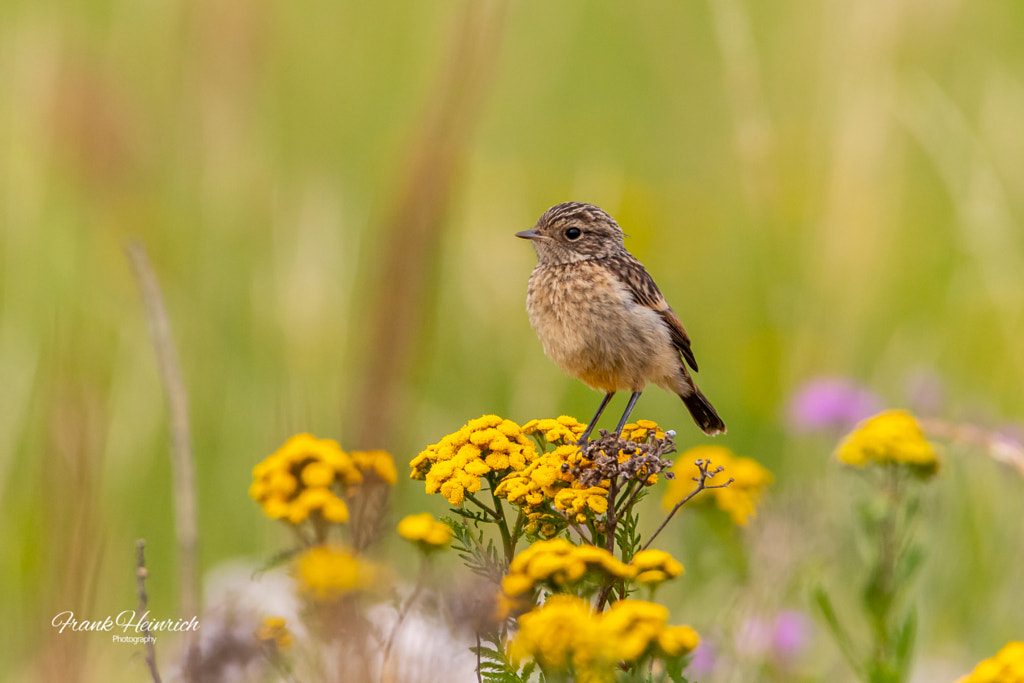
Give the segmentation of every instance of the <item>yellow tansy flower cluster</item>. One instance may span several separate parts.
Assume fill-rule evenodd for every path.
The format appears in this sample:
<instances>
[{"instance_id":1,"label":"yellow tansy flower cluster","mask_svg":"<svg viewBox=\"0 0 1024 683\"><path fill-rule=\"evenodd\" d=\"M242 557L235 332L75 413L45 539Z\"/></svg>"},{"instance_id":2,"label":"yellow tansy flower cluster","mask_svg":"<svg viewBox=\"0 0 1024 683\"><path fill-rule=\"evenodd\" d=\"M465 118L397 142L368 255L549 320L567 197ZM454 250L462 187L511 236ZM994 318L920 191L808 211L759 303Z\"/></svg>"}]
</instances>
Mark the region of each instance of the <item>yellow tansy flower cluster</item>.
<instances>
[{"instance_id":1,"label":"yellow tansy flower cluster","mask_svg":"<svg viewBox=\"0 0 1024 683\"><path fill-rule=\"evenodd\" d=\"M619 664L634 662L647 655L676 657L692 651L699 643L699 636L689 626L668 626L668 609L654 603L635 600L624 600L613 603L606 612L595 614L587 601L572 595L554 595L543 605L519 617L519 631L511 645L510 654L514 662L529 657L535 659L545 671L575 672L577 681L595 683L613 681Z\"/></svg>"},{"instance_id":2,"label":"yellow tansy flower cluster","mask_svg":"<svg viewBox=\"0 0 1024 683\"><path fill-rule=\"evenodd\" d=\"M561 488L572 483L572 475L562 472L562 466L579 453L576 443L586 426L569 416L561 416L556 419L534 419L523 425L523 433L538 439L542 445L555 445L554 451L541 453L522 471L509 473L496 489L495 494L514 504L527 509L528 521L525 529L530 533L542 533L547 536L554 535L564 523L564 518L539 509L547 502L553 501ZM580 513L588 502L585 496L581 499L575 496L562 498L562 510L575 508L574 512ZM602 502L596 498L607 494L607 490L591 492L591 509L602 507L607 510L607 499ZM581 514L580 522L586 518Z\"/></svg>"},{"instance_id":3,"label":"yellow tansy flower cluster","mask_svg":"<svg viewBox=\"0 0 1024 683\"><path fill-rule=\"evenodd\" d=\"M526 512L526 522L524 526L524 531L528 534L538 535L544 538L549 539L558 534L566 526L564 518L559 515L543 510Z\"/></svg>"},{"instance_id":4,"label":"yellow tansy flower cluster","mask_svg":"<svg viewBox=\"0 0 1024 683\"><path fill-rule=\"evenodd\" d=\"M316 600L323 601L332 601L370 587L376 575L376 568L350 550L340 545L319 545L306 550L296 559L294 571L301 591Z\"/></svg>"},{"instance_id":5,"label":"yellow tansy flower cluster","mask_svg":"<svg viewBox=\"0 0 1024 683\"><path fill-rule=\"evenodd\" d=\"M634 581L654 586L661 583L668 579L676 577L683 573L684 567L667 552L655 549L646 549L635 554L632 559L631 564L635 572Z\"/></svg>"},{"instance_id":6,"label":"yellow tansy flower cluster","mask_svg":"<svg viewBox=\"0 0 1024 683\"><path fill-rule=\"evenodd\" d=\"M728 448L721 446L702 445L691 448L679 456L673 469L676 473L676 478L670 481L662 504L667 509L671 509L694 490L695 479L699 478L699 468L693 463L700 459L712 462L709 471L722 467L723 471L710 478L706 484L713 486L719 486L732 479L732 483L727 486L708 490L719 509L727 513L735 524L743 526L756 514L756 507L763 491L772 481L772 474L753 459L737 456Z\"/></svg>"},{"instance_id":7,"label":"yellow tansy flower cluster","mask_svg":"<svg viewBox=\"0 0 1024 683\"><path fill-rule=\"evenodd\" d=\"M960 678L956 683L1024 683L1024 641L1011 641L1000 650L994 657L981 661L969 675Z\"/></svg>"},{"instance_id":8,"label":"yellow tansy flower cluster","mask_svg":"<svg viewBox=\"0 0 1024 683\"><path fill-rule=\"evenodd\" d=\"M523 426L524 433L541 436L549 444L555 446L554 450L539 455L524 470L508 474L496 489L496 495L526 509L529 521L526 527L527 532L549 536L557 532L559 520L570 519L582 524L595 515L606 514L608 507L609 480L594 478L593 485L585 485L579 479L579 473L593 467L593 461L582 458L576 442L585 427L572 417L562 416L557 419L534 420ZM666 433L653 421L641 420L634 424L626 424L622 434L623 438L640 443L651 437L664 438ZM549 504L565 515L547 514L541 509ZM618 458L621 464L632 456L620 450ZM657 475L651 475L644 484L653 485L657 480Z\"/></svg>"},{"instance_id":9,"label":"yellow tansy flower cluster","mask_svg":"<svg viewBox=\"0 0 1024 683\"><path fill-rule=\"evenodd\" d=\"M634 423L626 424L621 434L622 438L639 443L645 442L652 433L656 439L661 439L665 438L665 432L654 421L641 419Z\"/></svg>"},{"instance_id":10,"label":"yellow tansy flower cluster","mask_svg":"<svg viewBox=\"0 0 1024 683\"><path fill-rule=\"evenodd\" d=\"M500 474L524 469L536 454L534 445L517 424L494 415L485 415L469 422L458 431L445 437L436 444L429 446L411 461L411 478L425 480L427 494L440 493L453 505L461 505L467 492L474 493L481 489L481 478L492 472Z\"/></svg>"},{"instance_id":11,"label":"yellow tansy flower cluster","mask_svg":"<svg viewBox=\"0 0 1024 683\"><path fill-rule=\"evenodd\" d=\"M502 581L502 589L509 597L519 597L541 584L556 589L580 580L589 572L600 573L603 577L632 578L635 569L616 558L605 549L590 545L577 546L562 537L536 542L515 556L510 564L509 572Z\"/></svg>"},{"instance_id":12,"label":"yellow tansy flower cluster","mask_svg":"<svg viewBox=\"0 0 1024 683\"><path fill-rule=\"evenodd\" d=\"M351 451L349 454L355 465L366 478L372 476L391 486L397 483L397 471L393 456L385 450L373 450L369 451Z\"/></svg>"},{"instance_id":13,"label":"yellow tansy flower cluster","mask_svg":"<svg viewBox=\"0 0 1024 683\"><path fill-rule=\"evenodd\" d=\"M502 589L509 597L518 597L540 585L556 590L581 579L589 572L599 573L606 577L630 580L651 585L655 585L683 573L684 567L667 552L654 549L642 550L635 555L630 564L625 564L605 549L591 545L575 545L562 537L534 542L529 548L520 552L510 563L509 572L502 581Z\"/></svg>"},{"instance_id":14,"label":"yellow tansy flower cluster","mask_svg":"<svg viewBox=\"0 0 1024 683\"><path fill-rule=\"evenodd\" d=\"M575 445L586 426L572 417L563 415L556 419L545 418L532 420L523 425L523 433L529 436L537 435L549 444L556 445Z\"/></svg>"},{"instance_id":15,"label":"yellow tansy flower cluster","mask_svg":"<svg viewBox=\"0 0 1024 683\"><path fill-rule=\"evenodd\" d=\"M520 507L535 508L554 501L559 492L572 485L574 480L571 474L563 471L563 466L578 459L579 448L573 444L557 446L553 451L539 455L523 471L511 473L505 477L496 489L495 494ZM580 518L580 522L586 521L582 511L587 502L585 497L581 502L576 493L562 499L562 510L573 508ZM607 496L607 488L589 493L593 497ZM603 509L607 510L607 498L603 501ZM601 507L602 503L596 501L592 504Z\"/></svg>"},{"instance_id":16,"label":"yellow tansy flower cluster","mask_svg":"<svg viewBox=\"0 0 1024 683\"><path fill-rule=\"evenodd\" d=\"M434 518L430 513L421 513L407 516L400 521L397 528L398 533L406 539L416 543L425 551L431 551L447 546L452 539L453 533L450 527Z\"/></svg>"},{"instance_id":17,"label":"yellow tansy flower cluster","mask_svg":"<svg viewBox=\"0 0 1024 683\"><path fill-rule=\"evenodd\" d=\"M286 620L281 617L265 617L262 622L255 635L256 639L264 644L272 646L279 650L285 650L291 647L293 640L293 635L286 625Z\"/></svg>"},{"instance_id":18,"label":"yellow tansy flower cluster","mask_svg":"<svg viewBox=\"0 0 1024 683\"><path fill-rule=\"evenodd\" d=\"M350 455L344 452L334 440L322 439L304 433L293 436L273 454L254 467L252 484L249 490L250 496L259 503L268 517L298 524L315 514L330 522L348 522L349 508L337 493L362 481L362 475Z\"/></svg>"},{"instance_id":19,"label":"yellow tansy flower cluster","mask_svg":"<svg viewBox=\"0 0 1024 683\"><path fill-rule=\"evenodd\" d=\"M601 615L601 627L609 641L614 643L612 649L620 660L629 661L638 659L653 648L659 655L678 656L692 651L699 643L699 636L690 626L669 626L667 622L669 613L665 606L647 601L625 599L612 603L608 610Z\"/></svg>"},{"instance_id":20,"label":"yellow tansy flower cluster","mask_svg":"<svg viewBox=\"0 0 1024 683\"><path fill-rule=\"evenodd\" d=\"M585 522L589 512L600 514L606 514L609 504L608 497L609 489L601 486L593 486L585 488L570 487L559 490L554 497L554 503L556 508L565 512L572 516L579 522Z\"/></svg>"},{"instance_id":21,"label":"yellow tansy flower cluster","mask_svg":"<svg viewBox=\"0 0 1024 683\"><path fill-rule=\"evenodd\" d=\"M908 465L920 474L932 475L938 470L938 459L932 446L925 438L918 422L909 412L901 410L888 410L863 421L841 442L836 451L836 457L845 464L862 468L869 464L891 463Z\"/></svg>"}]
</instances>

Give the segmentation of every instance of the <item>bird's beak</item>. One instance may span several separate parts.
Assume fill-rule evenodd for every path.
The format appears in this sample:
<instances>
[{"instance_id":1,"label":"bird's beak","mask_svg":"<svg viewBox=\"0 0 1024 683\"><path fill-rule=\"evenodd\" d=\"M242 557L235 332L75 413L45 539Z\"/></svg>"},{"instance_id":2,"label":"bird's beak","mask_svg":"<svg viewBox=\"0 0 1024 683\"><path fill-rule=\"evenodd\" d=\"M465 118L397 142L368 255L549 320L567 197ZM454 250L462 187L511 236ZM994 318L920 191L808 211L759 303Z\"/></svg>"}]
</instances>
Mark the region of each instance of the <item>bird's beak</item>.
<instances>
[{"instance_id":1,"label":"bird's beak","mask_svg":"<svg viewBox=\"0 0 1024 683\"><path fill-rule=\"evenodd\" d=\"M535 229L526 230L515 233L516 237L537 241L545 241L549 239L547 236L541 234Z\"/></svg>"}]
</instances>

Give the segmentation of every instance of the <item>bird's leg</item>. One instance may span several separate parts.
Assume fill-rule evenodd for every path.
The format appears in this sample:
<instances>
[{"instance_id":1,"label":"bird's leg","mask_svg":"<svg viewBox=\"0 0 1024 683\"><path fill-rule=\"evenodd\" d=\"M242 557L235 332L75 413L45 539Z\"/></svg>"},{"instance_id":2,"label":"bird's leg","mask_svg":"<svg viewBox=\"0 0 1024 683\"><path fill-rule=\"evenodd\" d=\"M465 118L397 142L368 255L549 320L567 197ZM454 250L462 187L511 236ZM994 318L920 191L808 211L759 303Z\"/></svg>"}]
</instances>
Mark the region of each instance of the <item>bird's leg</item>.
<instances>
[{"instance_id":1,"label":"bird's leg","mask_svg":"<svg viewBox=\"0 0 1024 683\"><path fill-rule=\"evenodd\" d=\"M586 443L596 424L615 392L606 393L596 413L577 442L577 445L582 445Z\"/></svg>"},{"instance_id":2,"label":"bird's leg","mask_svg":"<svg viewBox=\"0 0 1024 683\"><path fill-rule=\"evenodd\" d=\"M620 438L622 432L642 392L640 391L634 391L631 396L624 412L617 426L615 434L616 439Z\"/></svg>"}]
</instances>

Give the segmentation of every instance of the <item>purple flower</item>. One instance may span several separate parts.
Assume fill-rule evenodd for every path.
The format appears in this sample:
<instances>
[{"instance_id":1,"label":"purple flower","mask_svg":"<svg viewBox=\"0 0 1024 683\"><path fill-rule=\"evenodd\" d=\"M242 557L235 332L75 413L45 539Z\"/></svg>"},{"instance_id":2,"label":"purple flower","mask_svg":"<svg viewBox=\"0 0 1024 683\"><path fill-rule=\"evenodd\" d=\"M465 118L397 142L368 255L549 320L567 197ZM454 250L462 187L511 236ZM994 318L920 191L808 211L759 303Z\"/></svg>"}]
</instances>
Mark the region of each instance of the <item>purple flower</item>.
<instances>
[{"instance_id":1,"label":"purple flower","mask_svg":"<svg viewBox=\"0 0 1024 683\"><path fill-rule=\"evenodd\" d=\"M812 630L812 623L806 614L798 610L782 610L773 616L755 616L745 619L741 624L736 635L736 651L748 658L768 660L783 668L791 666L807 648Z\"/></svg>"},{"instance_id":2,"label":"purple flower","mask_svg":"<svg viewBox=\"0 0 1024 683\"><path fill-rule=\"evenodd\" d=\"M788 412L790 425L798 432L817 432L822 431L840 433L848 431L862 420L880 411L883 404L877 395L865 386L845 378L820 378L808 382L791 399Z\"/></svg>"},{"instance_id":3,"label":"purple flower","mask_svg":"<svg viewBox=\"0 0 1024 683\"><path fill-rule=\"evenodd\" d=\"M772 648L775 654L782 659L789 660L799 655L805 648L808 642L811 629L809 618L803 612L796 610L783 610L776 616L774 632L772 638Z\"/></svg>"},{"instance_id":4,"label":"purple flower","mask_svg":"<svg viewBox=\"0 0 1024 683\"><path fill-rule=\"evenodd\" d=\"M717 661L717 656L714 648L712 644L703 638L701 642L693 653L691 661L688 667L688 672L696 676L700 676L709 675L715 668Z\"/></svg>"}]
</instances>

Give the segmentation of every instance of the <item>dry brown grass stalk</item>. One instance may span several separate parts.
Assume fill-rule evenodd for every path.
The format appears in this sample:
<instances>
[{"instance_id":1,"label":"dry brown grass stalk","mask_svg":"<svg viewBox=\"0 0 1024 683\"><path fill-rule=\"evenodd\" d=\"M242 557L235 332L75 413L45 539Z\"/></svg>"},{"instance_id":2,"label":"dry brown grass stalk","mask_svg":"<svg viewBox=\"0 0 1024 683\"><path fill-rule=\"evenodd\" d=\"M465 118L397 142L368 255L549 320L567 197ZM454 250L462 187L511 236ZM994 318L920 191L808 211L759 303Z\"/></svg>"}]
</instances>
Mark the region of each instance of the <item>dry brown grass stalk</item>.
<instances>
[{"instance_id":1,"label":"dry brown grass stalk","mask_svg":"<svg viewBox=\"0 0 1024 683\"><path fill-rule=\"evenodd\" d=\"M185 619L199 615L199 573L197 552L198 532L195 475L188 412L188 399L171 332L170 324L157 278L143 246L134 242L125 248L142 295L162 381L167 396L170 421L173 492L175 508L175 524L179 554L179 570L181 597L181 614ZM198 661L198 640L194 631L185 632L186 672L191 671L191 663Z\"/></svg>"}]
</instances>

